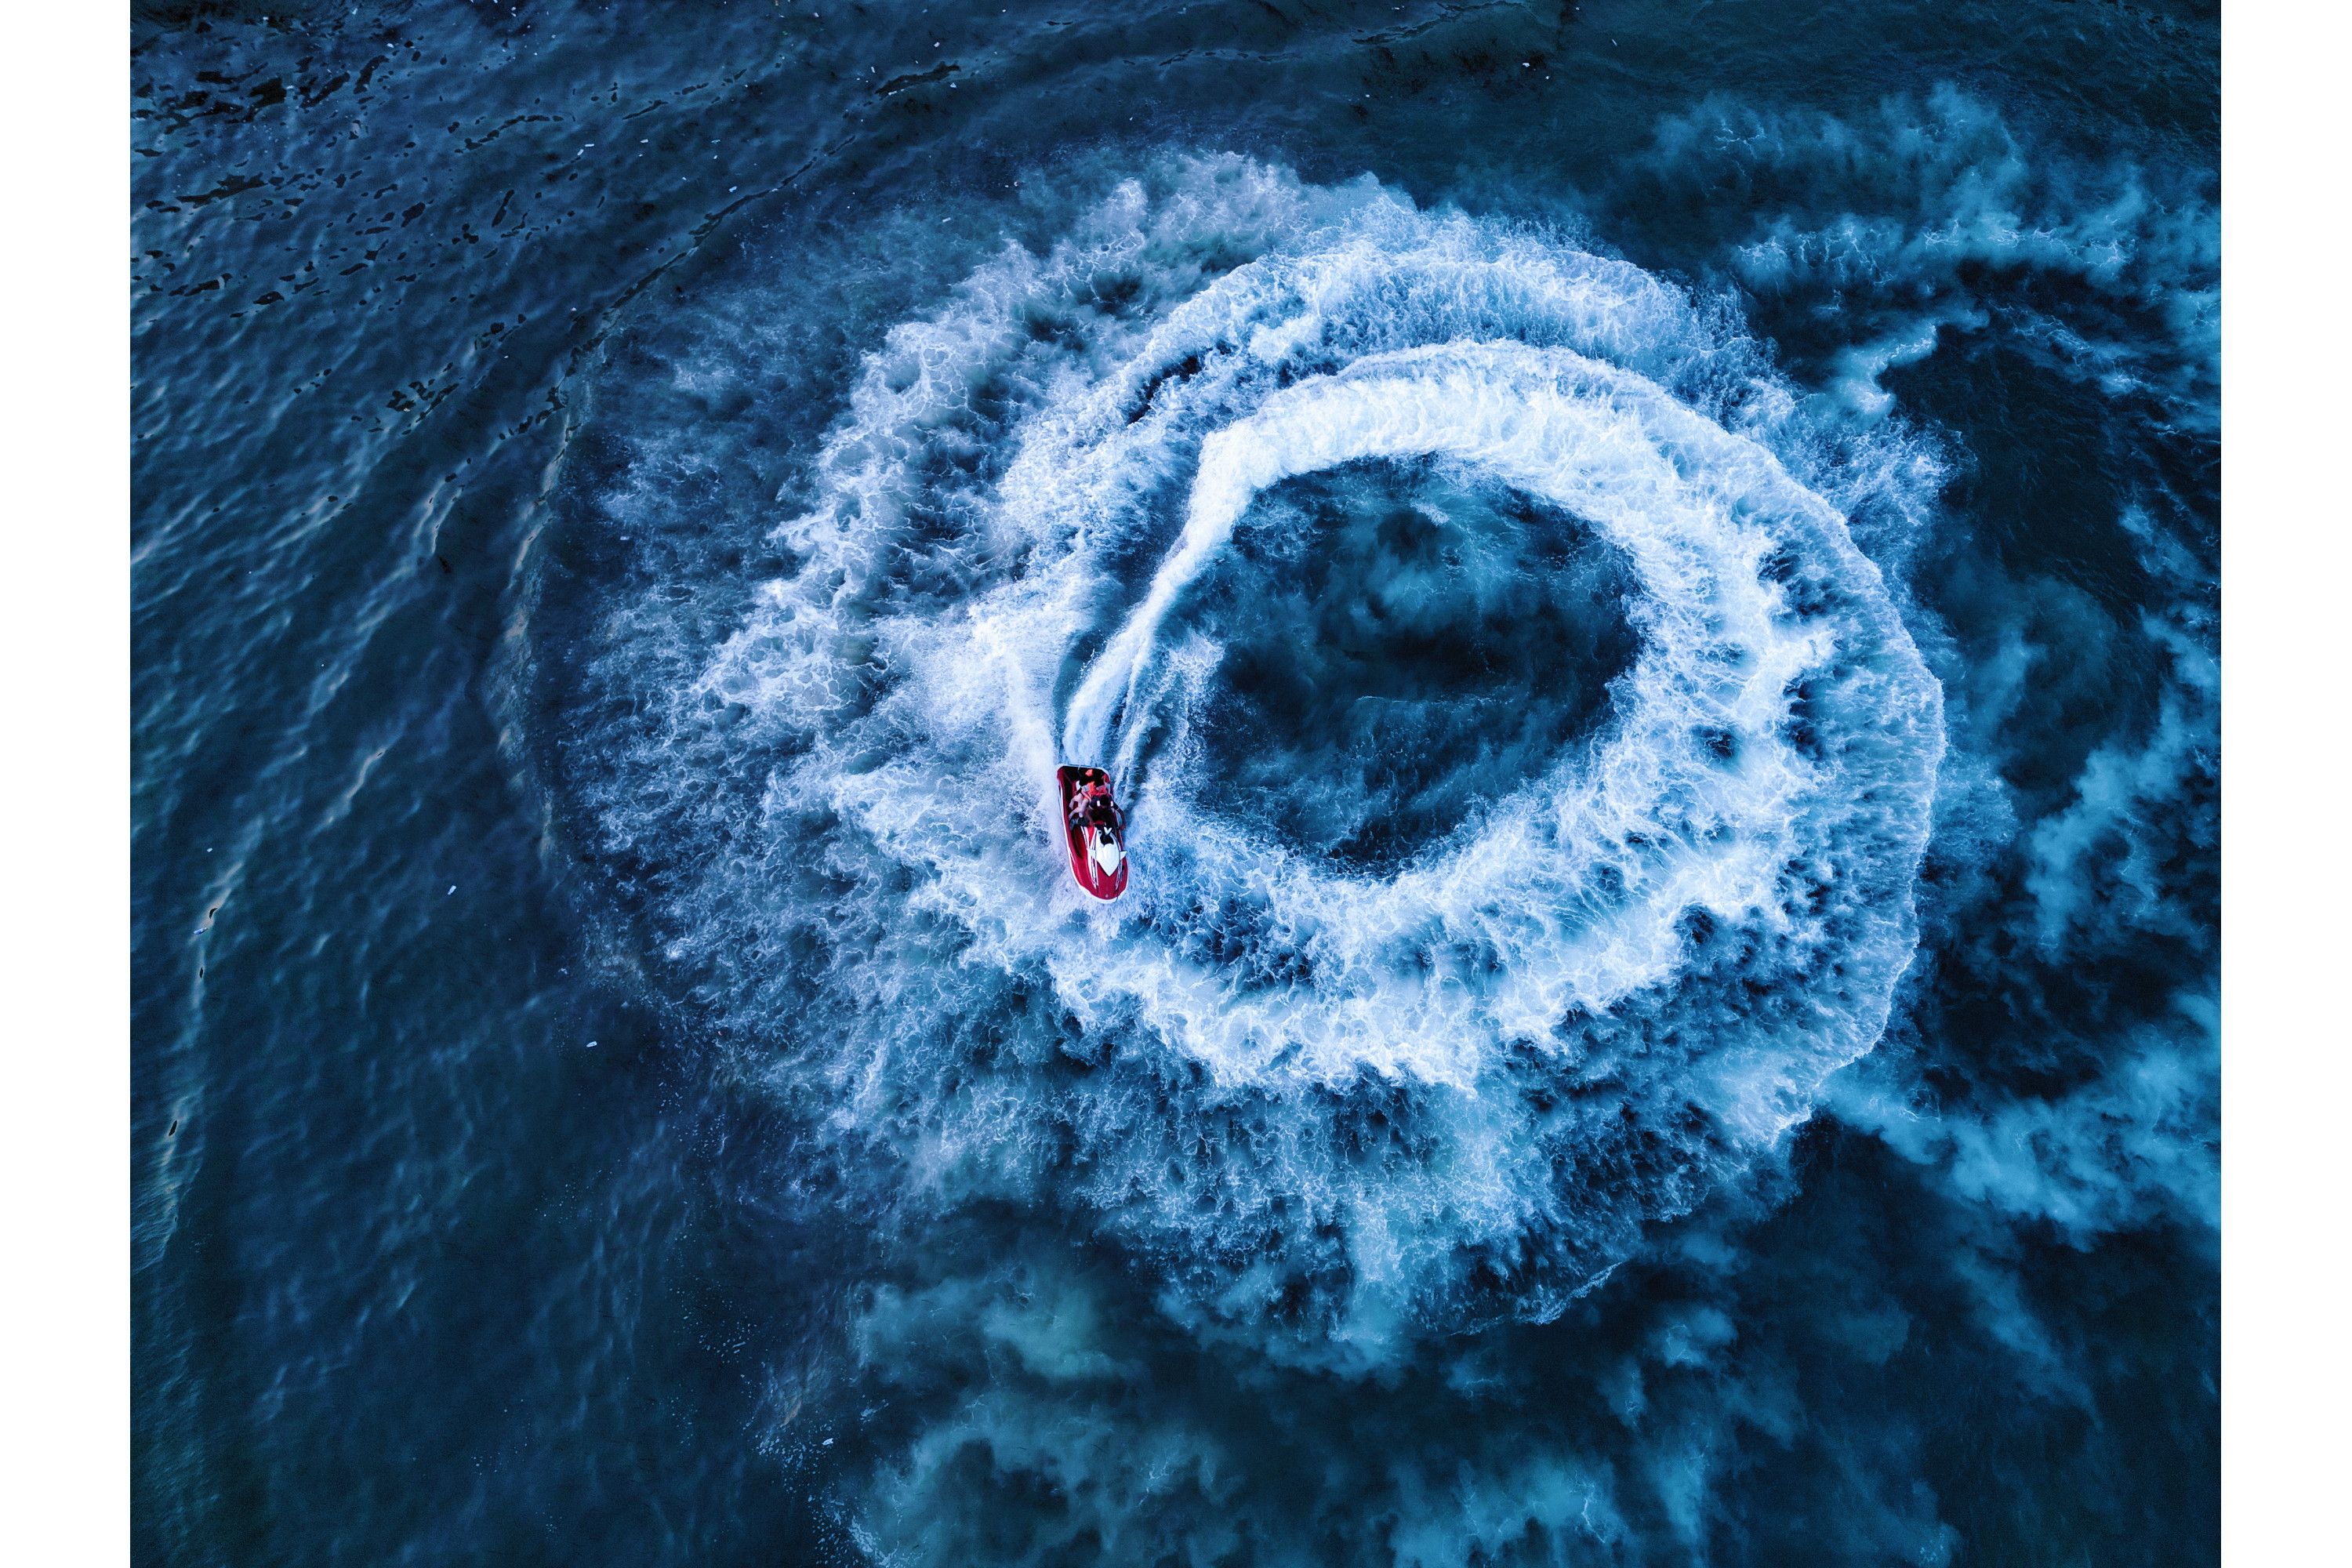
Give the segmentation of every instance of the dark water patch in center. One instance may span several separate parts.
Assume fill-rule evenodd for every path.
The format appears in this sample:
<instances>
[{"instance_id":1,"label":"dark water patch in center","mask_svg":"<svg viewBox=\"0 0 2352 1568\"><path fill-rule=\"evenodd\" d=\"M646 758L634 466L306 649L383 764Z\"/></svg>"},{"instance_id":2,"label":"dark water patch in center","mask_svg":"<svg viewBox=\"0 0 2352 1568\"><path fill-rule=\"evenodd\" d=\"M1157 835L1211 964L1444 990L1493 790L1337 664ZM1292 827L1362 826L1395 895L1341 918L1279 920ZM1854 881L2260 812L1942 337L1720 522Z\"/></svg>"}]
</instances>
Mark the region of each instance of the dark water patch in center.
<instances>
[{"instance_id":1,"label":"dark water patch in center","mask_svg":"<svg viewBox=\"0 0 2352 1568\"><path fill-rule=\"evenodd\" d=\"M1363 871L1390 868L1442 841L1484 807L1543 773L1569 747L1596 733L1610 714L1612 684L1631 667L1639 643L1622 608L1633 586L1622 556L1572 516L1519 493L1421 462L1374 460L1290 479L1262 493L1244 518L1230 553L1202 584L1190 621L1225 650L1196 726L1202 738L1206 805L1299 849Z\"/></svg>"}]
</instances>

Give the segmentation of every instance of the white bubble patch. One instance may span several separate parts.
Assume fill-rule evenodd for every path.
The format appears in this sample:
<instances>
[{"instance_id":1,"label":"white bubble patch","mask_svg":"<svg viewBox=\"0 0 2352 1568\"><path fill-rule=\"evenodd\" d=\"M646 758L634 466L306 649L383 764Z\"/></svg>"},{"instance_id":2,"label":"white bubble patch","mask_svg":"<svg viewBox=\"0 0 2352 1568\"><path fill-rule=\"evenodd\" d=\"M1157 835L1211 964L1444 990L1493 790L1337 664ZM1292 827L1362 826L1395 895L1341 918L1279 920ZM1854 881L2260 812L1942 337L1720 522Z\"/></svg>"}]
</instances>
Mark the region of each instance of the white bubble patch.
<instances>
[{"instance_id":1,"label":"white bubble patch","mask_svg":"<svg viewBox=\"0 0 2352 1568\"><path fill-rule=\"evenodd\" d=\"M670 715L656 742L616 742L601 809L612 845L684 844L655 911L677 968L877 1211L916 1215L985 1198L1072 1211L1165 1271L1181 1312L1293 1319L1336 1343L1497 1311L1546 1314L1630 1252L1644 1222L1678 1212L1808 1116L1827 1076L1872 1048L1915 941L1912 900L1943 742L1942 695L1837 508L1791 472L1803 416L1736 331L1655 279L1542 233L1419 209L1370 182L1321 190L1259 164L1190 162L1119 186L1042 255L1013 245L877 347L773 537L789 563L687 689L646 695ZM1305 850L1224 800L1202 744L1228 710L1226 649L1197 610L1212 577L1245 601L1258 567L1237 542L1308 524L1267 497L1310 475L1383 475L1402 465L1517 497L1622 561L1634 649L1598 721L1392 865L1369 866ZM1108 766L1130 811L1131 889L1104 907L1072 884L1058 834L1053 771L1062 762ZM754 807L727 807L672 778L683 736L763 779ZM1475 521L1435 517L1445 561L1479 559ZM1295 809L1312 814L1333 784L1303 773Z\"/></svg>"}]
</instances>

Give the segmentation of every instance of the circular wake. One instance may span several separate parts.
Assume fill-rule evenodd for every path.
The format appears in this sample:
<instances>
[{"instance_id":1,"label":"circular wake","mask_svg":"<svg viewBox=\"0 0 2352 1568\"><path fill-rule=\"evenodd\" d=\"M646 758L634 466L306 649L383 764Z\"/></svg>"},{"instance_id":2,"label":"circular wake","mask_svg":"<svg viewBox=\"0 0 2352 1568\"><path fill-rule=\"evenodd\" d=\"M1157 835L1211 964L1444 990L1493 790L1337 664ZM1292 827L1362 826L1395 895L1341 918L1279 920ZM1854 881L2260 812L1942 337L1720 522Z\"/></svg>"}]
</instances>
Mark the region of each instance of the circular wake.
<instances>
[{"instance_id":1,"label":"circular wake","mask_svg":"<svg viewBox=\"0 0 2352 1568\"><path fill-rule=\"evenodd\" d=\"M1914 941L1910 902L1942 746L1941 695L1840 512L1783 465L1804 439L1802 413L1733 331L1639 269L1517 227L1422 212L1368 181L1332 190L1232 159L1186 163L1117 187L1042 255L1010 244L930 311L883 337L775 524L779 564L725 634L699 640L645 605L611 616L562 771L625 895L655 931L664 982L709 1014L806 1126L809 1156L866 1210L916 1216L990 1199L1070 1212L1164 1276L1180 1313L1286 1320L1352 1338L1507 1312L1544 1315L1629 1253L1644 1221L1678 1212L1808 1114L1823 1078L1872 1047ZM1063 761L1109 767L1130 810L1130 891L1098 907L1062 868L1053 771Z\"/></svg>"}]
</instances>

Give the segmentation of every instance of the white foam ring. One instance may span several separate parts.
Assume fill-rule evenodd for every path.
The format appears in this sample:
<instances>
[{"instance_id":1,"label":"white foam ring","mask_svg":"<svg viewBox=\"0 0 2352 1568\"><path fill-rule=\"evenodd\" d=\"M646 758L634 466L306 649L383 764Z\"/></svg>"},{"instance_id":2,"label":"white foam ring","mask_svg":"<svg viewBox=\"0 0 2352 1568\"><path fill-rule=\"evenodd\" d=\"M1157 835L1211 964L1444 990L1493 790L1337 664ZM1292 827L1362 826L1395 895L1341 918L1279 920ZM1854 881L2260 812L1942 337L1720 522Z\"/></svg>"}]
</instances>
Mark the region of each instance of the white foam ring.
<instances>
[{"instance_id":1,"label":"white foam ring","mask_svg":"<svg viewBox=\"0 0 2352 1568\"><path fill-rule=\"evenodd\" d=\"M760 834L773 847L706 879L707 963L738 966L744 1009L782 1005L771 964L793 973L772 1080L845 1145L885 1148L922 1203L1000 1195L1087 1205L1213 1313L1271 1312L1305 1281L1339 1340L1487 1310L1544 1312L1626 1254L1644 1220L1675 1211L1807 1115L1824 1077L1873 1046L1914 942L1911 900L1942 742L1941 695L1841 516L1760 442L1695 410L1688 395L1792 405L1673 289L1547 237L1414 208L1369 183L1319 191L1263 166L1224 160L1121 188L1046 257L1012 249L876 353L814 471L814 503L779 530L797 565L710 662L698 690L751 710L744 734L776 758ZM1180 626L1188 586L1223 558L1258 493L1286 479L1374 459L1430 459L1537 499L1590 527L1629 563L1638 650L1602 729L1398 868L1370 874L1285 847L1219 811L1188 734L1208 721L1217 649ZM1062 869L1051 783L1060 761L1107 763L1132 799L1133 888L1117 906L1093 905Z\"/></svg>"}]
</instances>

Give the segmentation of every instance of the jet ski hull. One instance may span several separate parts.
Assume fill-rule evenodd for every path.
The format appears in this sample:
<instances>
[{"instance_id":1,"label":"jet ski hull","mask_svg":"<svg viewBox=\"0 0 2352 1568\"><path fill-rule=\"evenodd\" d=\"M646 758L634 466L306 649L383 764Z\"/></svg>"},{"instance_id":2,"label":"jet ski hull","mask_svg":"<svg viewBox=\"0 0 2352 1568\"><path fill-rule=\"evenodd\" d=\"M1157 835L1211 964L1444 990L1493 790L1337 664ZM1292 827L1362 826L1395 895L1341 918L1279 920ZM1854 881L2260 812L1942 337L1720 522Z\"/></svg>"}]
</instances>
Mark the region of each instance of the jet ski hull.
<instances>
[{"instance_id":1,"label":"jet ski hull","mask_svg":"<svg viewBox=\"0 0 2352 1568\"><path fill-rule=\"evenodd\" d=\"M1063 826L1072 874L1079 886L1096 899L1107 901L1117 899L1126 888L1129 871L1123 846L1123 821L1114 805L1111 837L1119 850L1116 869L1106 872L1091 852L1086 823L1072 818L1083 795L1097 787L1108 795L1109 781L1107 773L1098 768L1066 766L1057 769Z\"/></svg>"}]
</instances>

